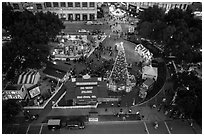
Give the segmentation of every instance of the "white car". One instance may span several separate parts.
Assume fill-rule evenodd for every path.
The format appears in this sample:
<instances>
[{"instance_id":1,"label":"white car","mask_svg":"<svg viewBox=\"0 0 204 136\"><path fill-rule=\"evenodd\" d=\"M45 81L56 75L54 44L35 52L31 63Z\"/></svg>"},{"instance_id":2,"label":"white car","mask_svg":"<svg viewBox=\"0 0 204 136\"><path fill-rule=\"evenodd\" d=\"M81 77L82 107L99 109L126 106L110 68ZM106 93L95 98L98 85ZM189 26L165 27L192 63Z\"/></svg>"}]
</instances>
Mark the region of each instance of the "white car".
<instances>
[{"instance_id":1,"label":"white car","mask_svg":"<svg viewBox=\"0 0 204 136\"><path fill-rule=\"evenodd\" d=\"M84 30L86 29L82 29L77 31L80 33L88 32L90 31Z\"/></svg>"},{"instance_id":2,"label":"white car","mask_svg":"<svg viewBox=\"0 0 204 136\"><path fill-rule=\"evenodd\" d=\"M94 23L92 21L88 21L87 20L86 25L92 25Z\"/></svg>"}]
</instances>

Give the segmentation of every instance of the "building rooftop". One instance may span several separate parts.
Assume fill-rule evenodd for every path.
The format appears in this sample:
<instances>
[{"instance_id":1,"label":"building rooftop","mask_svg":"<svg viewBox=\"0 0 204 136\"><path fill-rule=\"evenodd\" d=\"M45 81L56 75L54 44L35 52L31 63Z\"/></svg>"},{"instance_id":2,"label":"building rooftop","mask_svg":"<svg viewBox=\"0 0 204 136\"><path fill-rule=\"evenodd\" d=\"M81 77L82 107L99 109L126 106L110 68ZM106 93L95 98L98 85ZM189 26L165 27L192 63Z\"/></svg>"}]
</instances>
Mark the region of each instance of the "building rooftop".
<instances>
[{"instance_id":1,"label":"building rooftop","mask_svg":"<svg viewBox=\"0 0 204 136\"><path fill-rule=\"evenodd\" d=\"M12 91L17 90L15 91L21 90L19 89L23 86L21 85L16 85L18 84L14 85L9 85L4 88L4 90L14 90Z\"/></svg>"},{"instance_id":2,"label":"building rooftop","mask_svg":"<svg viewBox=\"0 0 204 136\"><path fill-rule=\"evenodd\" d=\"M65 75L67 73L65 71L51 67L47 67L43 72L44 73L51 76L62 79Z\"/></svg>"},{"instance_id":3,"label":"building rooftop","mask_svg":"<svg viewBox=\"0 0 204 136\"><path fill-rule=\"evenodd\" d=\"M148 78L142 83L148 86L152 85L154 82L154 80L149 78Z\"/></svg>"}]
</instances>

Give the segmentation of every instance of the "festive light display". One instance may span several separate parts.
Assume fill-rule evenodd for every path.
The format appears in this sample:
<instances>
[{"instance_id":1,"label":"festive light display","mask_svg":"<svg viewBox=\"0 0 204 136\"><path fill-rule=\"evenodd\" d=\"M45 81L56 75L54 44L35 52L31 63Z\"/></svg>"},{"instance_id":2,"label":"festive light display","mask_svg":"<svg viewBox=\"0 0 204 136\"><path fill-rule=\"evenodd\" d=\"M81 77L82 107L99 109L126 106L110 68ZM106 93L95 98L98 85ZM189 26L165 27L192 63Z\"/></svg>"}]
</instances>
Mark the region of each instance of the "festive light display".
<instances>
[{"instance_id":1,"label":"festive light display","mask_svg":"<svg viewBox=\"0 0 204 136\"><path fill-rule=\"evenodd\" d=\"M118 54L115 61L113 68L109 77L110 85L111 90L115 91L119 90L120 92L121 88L123 88L122 90L126 89L126 90L128 89L128 91L128 92L132 89L129 89L126 87L128 87L131 83L129 79L129 76L127 67L127 63L125 55L124 46L123 48L123 43L122 43L118 45L119 47Z\"/></svg>"}]
</instances>

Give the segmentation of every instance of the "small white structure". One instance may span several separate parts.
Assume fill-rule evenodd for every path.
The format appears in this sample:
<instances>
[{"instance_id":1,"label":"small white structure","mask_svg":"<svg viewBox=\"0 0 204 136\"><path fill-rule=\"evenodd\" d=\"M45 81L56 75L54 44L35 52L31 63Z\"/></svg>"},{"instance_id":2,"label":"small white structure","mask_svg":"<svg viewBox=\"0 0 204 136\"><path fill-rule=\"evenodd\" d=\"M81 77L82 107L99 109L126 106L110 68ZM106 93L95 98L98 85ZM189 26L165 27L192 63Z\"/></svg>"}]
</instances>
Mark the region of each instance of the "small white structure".
<instances>
[{"instance_id":1,"label":"small white structure","mask_svg":"<svg viewBox=\"0 0 204 136\"><path fill-rule=\"evenodd\" d=\"M3 97L2 95L3 100L13 99L20 100L26 99L25 98L27 94L26 87L24 85L20 85L14 84L16 85L10 85L6 86L3 90Z\"/></svg>"},{"instance_id":2,"label":"small white structure","mask_svg":"<svg viewBox=\"0 0 204 136\"><path fill-rule=\"evenodd\" d=\"M148 78L152 79L157 80L158 74L158 69L156 67L152 67L151 65L149 66L144 66L142 69L142 79L147 79Z\"/></svg>"},{"instance_id":3,"label":"small white structure","mask_svg":"<svg viewBox=\"0 0 204 136\"><path fill-rule=\"evenodd\" d=\"M150 62L153 56L153 54L141 44L138 44L137 46L136 44L135 51L136 52L144 59L146 63Z\"/></svg>"},{"instance_id":4,"label":"small white structure","mask_svg":"<svg viewBox=\"0 0 204 136\"><path fill-rule=\"evenodd\" d=\"M124 16L126 12L125 11L120 9L117 9L111 12L115 17L124 17Z\"/></svg>"}]
</instances>

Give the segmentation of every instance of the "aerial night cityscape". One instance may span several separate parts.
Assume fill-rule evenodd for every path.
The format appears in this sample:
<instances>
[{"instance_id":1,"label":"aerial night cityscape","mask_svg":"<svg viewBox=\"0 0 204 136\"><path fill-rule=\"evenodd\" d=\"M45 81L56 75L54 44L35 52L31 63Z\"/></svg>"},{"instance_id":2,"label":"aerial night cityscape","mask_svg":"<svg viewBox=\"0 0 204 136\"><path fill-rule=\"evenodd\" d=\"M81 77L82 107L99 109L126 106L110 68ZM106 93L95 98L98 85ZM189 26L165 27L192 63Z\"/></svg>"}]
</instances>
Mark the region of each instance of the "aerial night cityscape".
<instances>
[{"instance_id":1,"label":"aerial night cityscape","mask_svg":"<svg viewBox=\"0 0 204 136\"><path fill-rule=\"evenodd\" d=\"M61 2L18 2L2 2L2 101L2 134L202 134L202 2L131 2L109 2L93 1L87 2L83 1L75 2L71 1Z\"/></svg>"}]
</instances>

